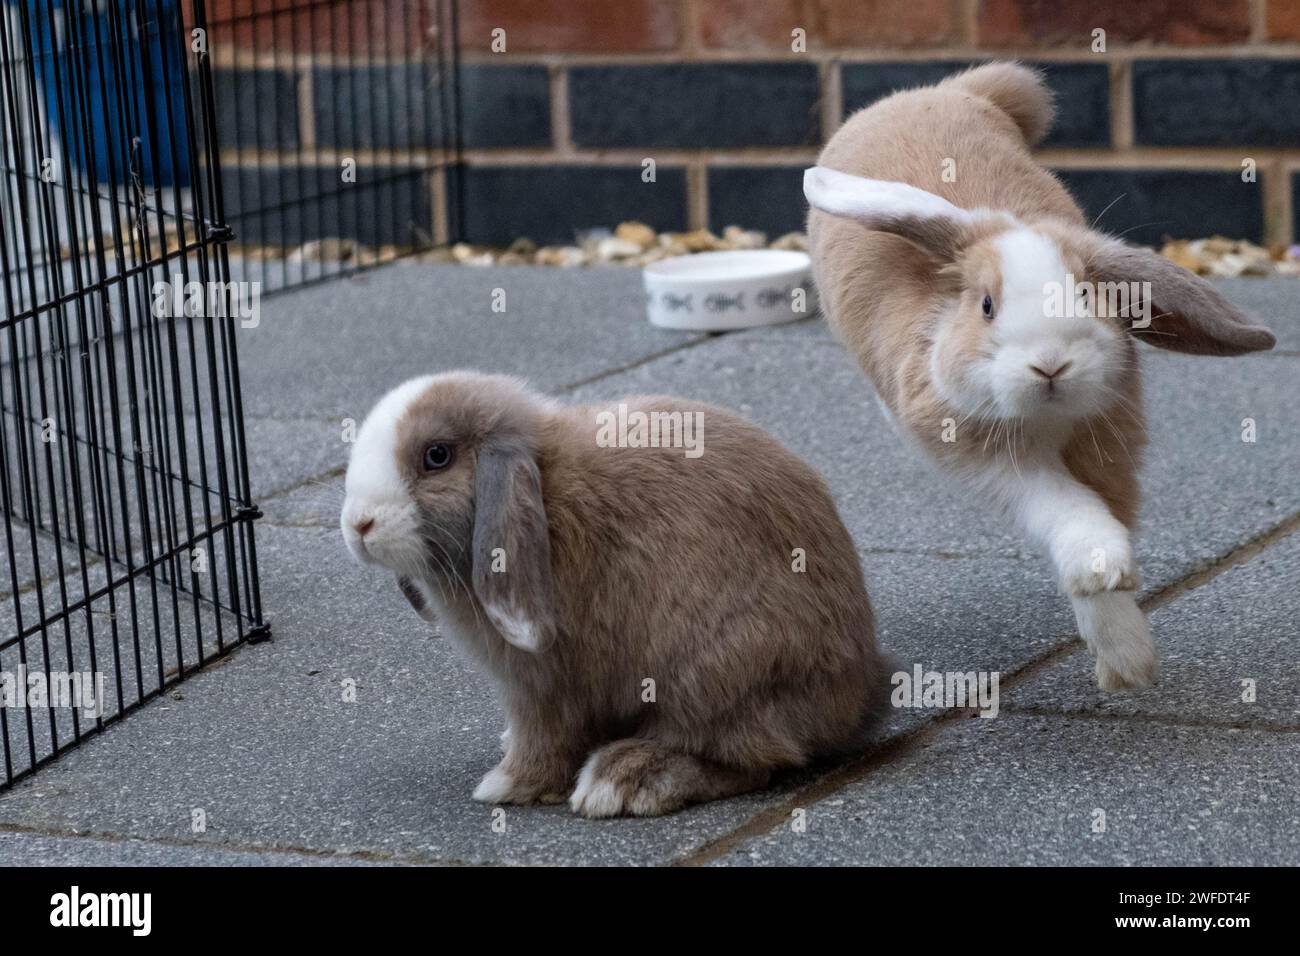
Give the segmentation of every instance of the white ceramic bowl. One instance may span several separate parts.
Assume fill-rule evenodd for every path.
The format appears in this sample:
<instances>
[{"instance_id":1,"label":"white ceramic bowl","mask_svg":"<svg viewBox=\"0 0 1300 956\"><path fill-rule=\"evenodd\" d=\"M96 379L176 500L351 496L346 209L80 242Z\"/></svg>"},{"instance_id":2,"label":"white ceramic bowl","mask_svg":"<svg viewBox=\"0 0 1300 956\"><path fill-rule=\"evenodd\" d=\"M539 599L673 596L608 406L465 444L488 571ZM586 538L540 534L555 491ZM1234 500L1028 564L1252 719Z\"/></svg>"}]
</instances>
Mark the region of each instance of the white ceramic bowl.
<instances>
[{"instance_id":1,"label":"white ceramic bowl","mask_svg":"<svg viewBox=\"0 0 1300 956\"><path fill-rule=\"evenodd\" d=\"M702 253L669 258L645 266L643 274L649 320L655 325L679 330L721 331L777 324L811 316L816 308L812 289L810 256L803 252L779 250L735 250Z\"/></svg>"}]
</instances>

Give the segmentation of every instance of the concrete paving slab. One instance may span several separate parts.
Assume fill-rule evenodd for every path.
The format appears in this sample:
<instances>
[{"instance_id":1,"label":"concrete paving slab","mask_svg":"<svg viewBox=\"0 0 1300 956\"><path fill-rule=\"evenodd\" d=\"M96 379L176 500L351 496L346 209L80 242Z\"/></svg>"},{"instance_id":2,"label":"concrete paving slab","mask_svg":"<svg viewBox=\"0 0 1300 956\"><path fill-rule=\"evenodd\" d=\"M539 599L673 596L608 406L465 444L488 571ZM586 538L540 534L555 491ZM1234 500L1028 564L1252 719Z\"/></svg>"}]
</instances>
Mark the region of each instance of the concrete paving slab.
<instances>
[{"instance_id":1,"label":"concrete paving slab","mask_svg":"<svg viewBox=\"0 0 1300 956\"><path fill-rule=\"evenodd\" d=\"M1144 359L1145 404L1152 439L1145 456L1140 541L1143 554L1171 557L1188 569L1284 521L1300 509L1300 443L1295 440L1300 428L1294 397L1300 384L1300 359L1267 355L1225 359L1191 357L1149 351Z\"/></svg>"},{"instance_id":2,"label":"concrete paving slab","mask_svg":"<svg viewBox=\"0 0 1300 956\"><path fill-rule=\"evenodd\" d=\"M80 736L91 733L173 680L182 665L189 670L234 643L241 628L233 613L225 609L218 615L211 604L213 576L199 575L204 601L192 601L189 590L172 591L166 583L141 576L126 584L127 569L113 565L114 589L106 589L108 568L102 561L87 567L84 581L80 574L68 575L66 599L58 583L18 594L24 632L43 619L54 621L48 628L18 639L19 627L13 604L0 603L0 634L15 641L0 649L0 674L6 675L20 703L0 709L0 735L8 746L8 763L0 769L0 779L21 774ZM93 596L88 606L63 615L63 609L82 601L87 593ZM215 576L223 603L230 597L223 574ZM33 698L28 688L33 679L41 682ZM216 567L223 567L224 551L219 545Z\"/></svg>"},{"instance_id":3,"label":"concrete paving slab","mask_svg":"<svg viewBox=\"0 0 1300 956\"><path fill-rule=\"evenodd\" d=\"M347 447L342 438L342 425L340 421L315 419L249 418L244 422L249 461L249 479L253 500L257 502L308 482L346 464Z\"/></svg>"},{"instance_id":4,"label":"concrete paving slab","mask_svg":"<svg viewBox=\"0 0 1300 956\"><path fill-rule=\"evenodd\" d=\"M202 845L177 845L130 839L101 839L93 837L48 835L19 832L0 832L0 865L14 866L138 867L191 866L365 866L380 865L372 861L358 858L292 853L237 851Z\"/></svg>"},{"instance_id":5,"label":"concrete paving slab","mask_svg":"<svg viewBox=\"0 0 1300 956\"><path fill-rule=\"evenodd\" d=\"M500 717L487 681L446 641L434 639L390 583L352 565L338 540L339 468L347 455L336 424L408 374L460 365L523 372L543 389L585 399L635 392L675 392L729 405L764 425L824 472L859 548L885 645L901 669L1016 671L1069 643L1074 625L1043 564L1018 537L909 454L885 423L854 364L815 321L708 339L667 335L640 321L639 278L634 270L547 271L398 265L369 274L367 282L391 272L380 293L338 282L268 300L257 342L241 339L254 480L268 517L258 530L264 599L277 640L234 655L0 797L0 824L51 834L93 833L189 845L191 810L203 807L210 823L195 853L360 853L378 862L661 863L679 859L789 795L808 775L793 775L766 792L693 809L668 819L593 823L572 818L564 808L506 809L504 833L494 830L492 810L468 799L475 781L496 762ZM1148 408L1161 424L1148 464L1143 560L1148 586L1172 581L1300 510L1292 400L1297 359L1284 356L1215 361L1148 353ZM1173 775L1190 780L1202 753L1193 748L1150 748L1145 738L1185 732L1141 724L1137 715L1040 720L1035 714L957 722L935 741L991 725L1041 726L1044 755L1015 794L1049 808L1073 787L1091 787L1099 776L1071 784L1061 755L1095 754L1098 729L1118 725L1109 785L1122 802ZM963 789L959 817L935 786L935 812L1005 830L1005 855L1065 861L1124 860L1072 846L1059 833L1014 828L1016 801ZM1082 652L1037 677L1065 700L1087 701L1092 684ZM948 758L948 780L955 762L1022 759L1023 739L972 737ZM1240 854L1263 854L1269 819L1241 796ZM367 343L356 317L391 308L397 343ZM1195 862L1210 850L1193 840L1179 860L1180 833L1156 829L1171 845L1151 861ZM847 829L823 858L869 861L860 836ZM463 305L506 287L510 318ZM431 361L422 309L450 318ZM1231 800L1241 787L1208 771L1211 783L1187 784L1187 799L1219 787ZM882 736L914 728L932 712L894 712ZM1262 638L1251 664L1275 665L1286 645ZM1238 738L1269 752L1294 737L1258 731ZM1286 767L1260 756L1256 774L1290 774L1295 752L1285 750ZM1259 423L1256 443L1241 443L1240 421L1249 415ZM346 680L357 682L356 703L342 700ZM1247 595L1279 586L1251 579ZM960 839L932 824L942 846ZM431 273L455 275L431 292ZM278 322L272 305L297 300ZM1227 730L1197 727L1216 742Z\"/></svg>"},{"instance_id":6,"label":"concrete paving slab","mask_svg":"<svg viewBox=\"0 0 1300 956\"><path fill-rule=\"evenodd\" d=\"M1211 280L1218 289L1255 321L1270 328L1278 338L1277 351L1295 352L1300 349L1300 278L1256 278L1225 278Z\"/></svg>"},{"instance_id":7,"label":"concrete paving slab","mask_svg":"<svg viewBox=\"0 0 1300 956\"><path fill-rule=\"evenodd\" d=\"M643 319L644 301L638 272L615 267L560 271L523 267L462 267L399 262L351 278L285 293L263 302L260 325L237 332L245 412L251 417L341 419L361 417L388 388L411 376L457 367L523 375L540 388L557 389L691 341L699 336L654 328ZM504 312L493 311L494 301L504 302Z\"/></svg>"},{"instance_id":8,"label":"concrete paving slab","mask_svg":"<svg viewBox=\"0 0 1300 956\"><path fill-rule=\"evenodd\" d=\"M1002 716L997 719L960 719L926 744L868 773L865 778L805 810L806 831L796 832L792 821L763 837L747 841L715 862L722 865L1296 865L1300 860L1300 833L1293 823L1300 810L1300 734L1152 725L1138 721ZM1098 809L1104 812L1105 832L1093 832Z\"/></svg>"},{"instance_id":9,"label":"concrete paving slab","mask_svg":"<svg viewBox=\"0 0 1300 956\"><path fill-rule=\"evenodd\" d=\"M1127 695L1101 695L1086 679L1092 667L1084 654L1076 654L1050 667L1005 697L1007 708L1098 715L1148 716L1170 721L1199 721L1218 726L1300 728L1300 559L1300 534L1293 534L1265 551L1150 615L1152 627L1163 654L1161 680L1157 687Z\"/></svg>"}]
</instances>

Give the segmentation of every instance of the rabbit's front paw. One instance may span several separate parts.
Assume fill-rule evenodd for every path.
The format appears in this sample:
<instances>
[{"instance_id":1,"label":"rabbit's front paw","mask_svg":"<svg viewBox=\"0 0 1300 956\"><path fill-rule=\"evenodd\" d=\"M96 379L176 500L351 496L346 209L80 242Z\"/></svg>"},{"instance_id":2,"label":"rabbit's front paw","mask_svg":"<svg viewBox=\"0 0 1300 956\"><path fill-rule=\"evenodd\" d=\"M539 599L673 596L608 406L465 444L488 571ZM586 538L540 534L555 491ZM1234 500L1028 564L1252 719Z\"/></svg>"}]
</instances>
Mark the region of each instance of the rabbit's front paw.
<instances>
[{"instance_id":1,"label":"rabbit's front paw","mask_svg":"<svg viewBox=\"0 0 1300 956\"><path fill-rule=\"evenodd\" d=\"M1072 599L1081 635L1096 658L1096 675L1099 688L1108 692L1143 689L1152 685L1156 678L1159 656L1151 637L1148 623L1132 592L1116 591Z\"/></svg>"},{"instance_id":2,"label":"rabbit's front paw","mask_svg":"<svg viewBox=\"0 0 1300 956\"><path fill-rule=\"evenodd\" d=\"M1097 529L1085 525L1065 528L1054 540L1052 550L1062 591L1072 597L1083 597L1106 591L1135 590L1138 584L1138 575L1127 534L1120 530Z\"/></svg>"},{"instance_id":3,"label":"rabbit's front paw","mask_svg":"<svg viewBox=\"0 0 1300 956\"><path fill-rule=\"evenodd\" d=\"M475 788L472 794L473 799L480 802L498 804L506 803L529 802L515 799L516 790L513 776L499 764L486 774Z\"/></svg>"},{"instance_id":4,"label":"rabbit's front paw","mask_svg":"<svg viewBox=\"0 0 1300 956\"><path fill-rule=\"evenodd\" d=\"M1157 675L1159 659L1154 645L1148 641L1133 643L1118 653L1114 652L1104 656L1098 656L1095 669L1098 686L1102 691L1111 692L1142 690L1153 685Z\"/></svg>"},{"instance_id":5,"label":"rabbit's front paw","mask_svg":"<svg viewBox=\"0 0 1300 956\"><path fill-rule=\"evenodd\" d=\"M485 775L472 793L473 800L486 803L525 805L535 803L562 803L565 799L564 787L549 785L538 780L520 779L507 768L504 761Z\"/></svg>"}]
</instances>

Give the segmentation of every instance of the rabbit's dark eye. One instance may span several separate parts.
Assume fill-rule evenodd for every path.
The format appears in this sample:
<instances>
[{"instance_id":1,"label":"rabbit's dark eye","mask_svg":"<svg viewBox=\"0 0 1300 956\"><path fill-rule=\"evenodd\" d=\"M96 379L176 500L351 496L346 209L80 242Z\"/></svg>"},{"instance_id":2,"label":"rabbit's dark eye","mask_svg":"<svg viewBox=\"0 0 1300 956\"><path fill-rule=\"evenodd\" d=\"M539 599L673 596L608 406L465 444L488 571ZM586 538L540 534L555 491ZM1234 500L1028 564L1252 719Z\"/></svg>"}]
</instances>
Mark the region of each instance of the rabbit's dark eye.
<instances>
[{"instance_id":1,"label":"rabbit's dark eye","mask_svg":"<svg viewBox=\"0 0 1300 956\"><path fill-rule=\"evenodd\" d=\"M450 465L454 457L453 445L445 443L434 443L425 450L423 457L423 466L426 471L434 471L444 469Z\"/></svg>"},{"instance_id":2,"label":"rabbit's dark eye","mask_svg":"<svg viewBox=\"0 0 1300 956\"><path fill-rule=\"evenodd\" d=\"M994 305L992 297L986 294L982 301L982 309L984 317L989 320L993 319Z\"/></svg>"}]
</instances>

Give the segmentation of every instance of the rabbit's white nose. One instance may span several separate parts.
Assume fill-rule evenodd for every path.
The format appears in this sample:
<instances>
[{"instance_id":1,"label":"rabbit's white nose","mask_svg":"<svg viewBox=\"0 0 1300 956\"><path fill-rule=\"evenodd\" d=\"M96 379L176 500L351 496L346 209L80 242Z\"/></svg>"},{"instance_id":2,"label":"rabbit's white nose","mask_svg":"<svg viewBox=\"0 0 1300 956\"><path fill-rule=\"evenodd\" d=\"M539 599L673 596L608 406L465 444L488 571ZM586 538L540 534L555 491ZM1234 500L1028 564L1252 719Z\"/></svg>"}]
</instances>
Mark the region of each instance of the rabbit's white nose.
<instances>
[{"instance_id":1,"label":"rabbit's white nose","mask_svg":"<svg viewBox=\"0 0 1300 956\"><path fill-rule=\"evenodd\" d=\"M375 522L373 517L362 517L354 520L352 524L354 530L359 537L364 537L373 527Z\"/></svg>"}]
</instances>

